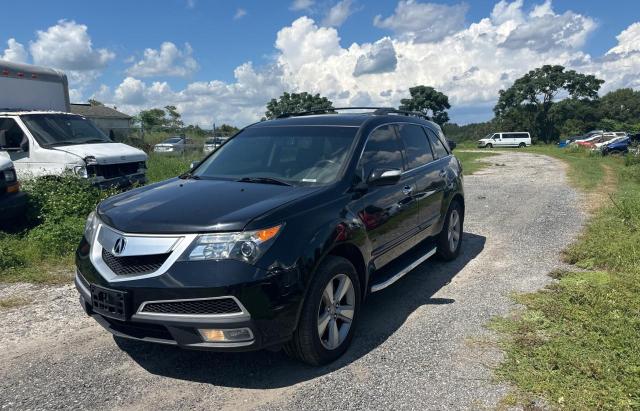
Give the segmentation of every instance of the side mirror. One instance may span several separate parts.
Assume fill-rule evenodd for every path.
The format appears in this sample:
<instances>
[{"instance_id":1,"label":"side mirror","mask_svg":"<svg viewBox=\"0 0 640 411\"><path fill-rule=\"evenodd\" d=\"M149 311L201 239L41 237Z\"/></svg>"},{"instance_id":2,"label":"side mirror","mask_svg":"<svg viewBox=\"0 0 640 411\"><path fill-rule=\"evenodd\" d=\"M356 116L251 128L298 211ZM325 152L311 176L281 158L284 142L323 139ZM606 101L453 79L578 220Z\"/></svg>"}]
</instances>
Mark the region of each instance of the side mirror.
<instances>
[{"instance_id":1,"label":"side mirror","mask_svg":"<svg viewBox=\"0 0 640 411\"><path fill-rule=\"evenodd\" d=\"M393 185L397 183L400 179L403 172L399 169L379 168L372 170L366 182L370 185L378 186Z\"/></svg>"},{"instance_id":2,"label":"side mirror","mask_svg":"<svg viewBox=\"0 0 640 411\"><path fill-rule=\"evenodd\" d=\"M452 151L456 148L457 144L455 141L447 139L447 144L448 142L449 147L451 150Z\"/></svg>"},{"instance_id":3,"label":"side mirror","mask_svg":"<svg viewBox=\"0 0 640 411\"><path fill-rule=\"evenodd\" d=\"M190 169L192 170L198 166L199 166L201 162L199 161L192 161L190 165Z\"/></svg>"}]
</instances>

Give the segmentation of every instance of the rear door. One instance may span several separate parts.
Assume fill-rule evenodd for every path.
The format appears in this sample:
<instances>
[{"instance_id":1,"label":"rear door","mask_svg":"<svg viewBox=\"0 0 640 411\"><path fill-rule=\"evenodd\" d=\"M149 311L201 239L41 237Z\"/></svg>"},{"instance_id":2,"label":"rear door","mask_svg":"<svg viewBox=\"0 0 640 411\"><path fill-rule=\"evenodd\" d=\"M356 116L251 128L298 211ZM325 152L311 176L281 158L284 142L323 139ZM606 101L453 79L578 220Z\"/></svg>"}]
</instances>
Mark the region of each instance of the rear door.
<instances>
[{"instance_id":1,"label":"rear door","mask_svg":"<svg viewBox=\"0 0 640 411\"><path fill-rule=\"evenodd\" d=\"M408 124L398 124L397 129L404 146L405 152L405 171L406 179L413 189L411 194L419 209L419 213L417 219L420 230L427 228L437 221L440 213L442 181L440 166L436 160L426 132L422 125Z\"/></svg>"},{"instance_id":2,"label":"rear door","mask_svg":"<svg viewBox=\"0 0 640 411\"><path fill-rule=\"evenodd\" d=\"M365 226L369 238L372 244L373 255L377 268L381 267L392 259L390 250L417 231L418 213L417 205L412 193L414 192L413 179L403 175L397 184L382 186L369 186L366 193L353 203L353 208ZM402 146L397 136L394 125L383 125L372 131L368 138L357 169L358 177L365 181L374 169L379 168L404 170L404 164L402 154Z\"/></svg>"}]
</instances>

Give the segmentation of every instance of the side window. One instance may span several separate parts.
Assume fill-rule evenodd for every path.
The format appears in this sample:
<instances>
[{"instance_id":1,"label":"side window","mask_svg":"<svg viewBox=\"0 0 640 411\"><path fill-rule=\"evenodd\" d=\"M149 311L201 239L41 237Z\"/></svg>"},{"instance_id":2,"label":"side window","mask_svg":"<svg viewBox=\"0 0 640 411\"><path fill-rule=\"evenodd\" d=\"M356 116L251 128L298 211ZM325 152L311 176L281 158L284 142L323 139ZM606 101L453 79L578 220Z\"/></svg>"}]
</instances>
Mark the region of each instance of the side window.
<instances>
[{"instance_id":1,"label":"side window","mask_svg":"<svg viewBox=\"0 0 640 411\"><path fill-rule=\"evenodd\" d=\"M425 128L426 131L433 150L434 156L437 159L445 157L449 155L448 151L440 140L431 129Z\"/></svg>"},{"instance_id":2,"label":"side window","mask_svg":"<svg viewBox=\"0 0 640 411\"><path fill-rule=\"evenodd\" d=\"M22 130L13 118L0 118L0 148L9 151L21 151L21 144L26 141L26 137Z\"/></svg>"},{"instance_id":3,"label":"side window","mask_svg":"<svg viewBox=\"0 0 640 411\"><path fill-rule=\"evenodd\" d=\"M400 137L404 144L406 156L406 165L407 169L412 169L433 161L433 155L426 135L421 126L410 124L398 124L398 129Z\"/></svg>"},{"instance_id":4,"label":"side window","mask_svg":"<svg viewBox=\"0 0 640 411\"><path fill-rule=\"evenodd\" d=\"M399 142L393 129L389 124L378 128L369 135L367 142L360 161L360 167L362 171L362 178L365 179L369 176L372 170L376 168L402 169L403 165Z\"/></svg>"}]
</instances>

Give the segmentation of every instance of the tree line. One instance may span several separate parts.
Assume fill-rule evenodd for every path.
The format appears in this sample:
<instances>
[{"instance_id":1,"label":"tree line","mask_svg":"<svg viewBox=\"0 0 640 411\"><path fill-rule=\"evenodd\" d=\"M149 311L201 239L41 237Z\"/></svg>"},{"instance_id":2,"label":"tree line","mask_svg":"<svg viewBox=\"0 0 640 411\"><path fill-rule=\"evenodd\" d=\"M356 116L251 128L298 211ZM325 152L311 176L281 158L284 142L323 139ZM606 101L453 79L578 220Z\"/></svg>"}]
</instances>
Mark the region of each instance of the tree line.
<instances>
[{"instance_id":1,"label":"tree line","mask_svg":"<svg viewBox=\"0 0 640 411\"><path fill-rule=\"evenodd\" d=\"M489 121L464 125L449 122L448 111L451 107L448 96L432 87L421 85L409 88L409 97L401 99L398 109L418 112L441 126L449 138L459 141L477 139L494 132L505 131L528 131L536 141L553 142L565 137L583 134L594 129L640 133L640 91L624 88L612 91L600 97L599 92L605 81L593 75L580 73L558 65L545 65L528 72L519 78L507 89L499 91L498 100L493 110L495 116ZM143 110L134 117L134 122L144 131L168 131L199 136L211 135L211 130L205 130L196 125L185 126L176 106ZM276 118L287 113L298 113L315 110L331 112L336 108L331 100L319 94L285 92L280 97L271 99L267 104L263 120ZM239 130L234 126L223 124L216 128L216 135L231 135ZM103 104L94 100L90 104Z\"/></svg>"}]
</instances>

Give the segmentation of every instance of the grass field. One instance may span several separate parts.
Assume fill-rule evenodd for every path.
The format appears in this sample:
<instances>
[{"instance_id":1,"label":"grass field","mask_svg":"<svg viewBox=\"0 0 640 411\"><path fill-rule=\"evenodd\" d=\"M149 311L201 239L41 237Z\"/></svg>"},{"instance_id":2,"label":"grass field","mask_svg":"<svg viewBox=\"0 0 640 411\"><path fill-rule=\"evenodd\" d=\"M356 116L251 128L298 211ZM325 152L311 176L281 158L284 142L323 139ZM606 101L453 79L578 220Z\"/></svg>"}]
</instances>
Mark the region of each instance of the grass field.
<instances>
[{"instance_id":1,"label":"grass field","mask_svg":"<svg viewBox=\"0 0 640 411\"><path fill-rule=\"evenodd\" d=\"M503 335L502 344L507 353L506 360L497 370L497 375L518 388L507 398L507 405L517 404L526 408L532 406L538 398L551 408L582 409L640 409L640 163L615 158L591 156L587 153L558 149L554 147L534 147L526 151L550 155L566 161L569 166L571 181L586 192L588 200L606 192L612 192L611 198L606 197L578 241L565 249L565 260L575 266L577 270L549 273L557 281L539 292L517 296L516 300L525 307L508 318L497 319L492 325Z\"/></svg>"}]
</instances>

